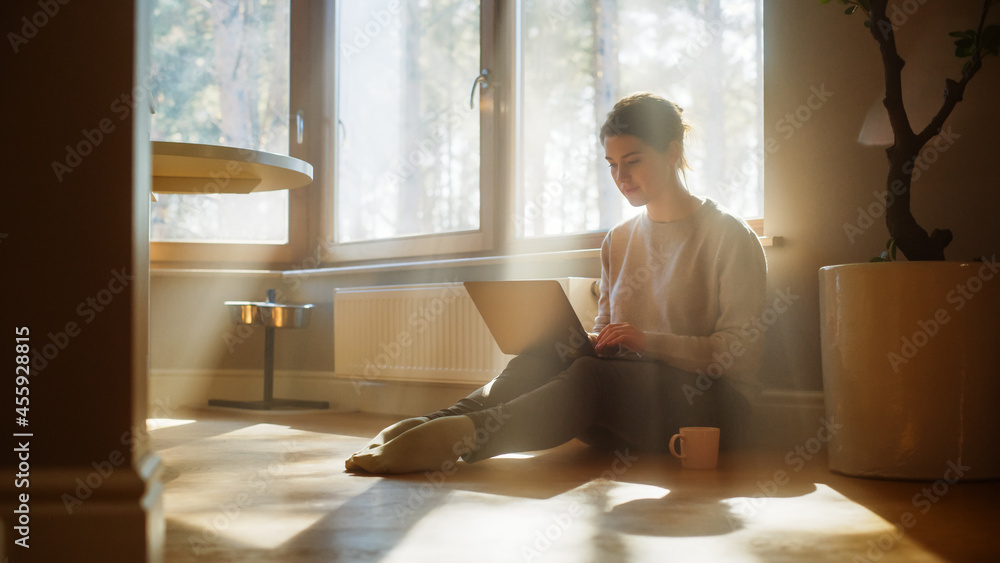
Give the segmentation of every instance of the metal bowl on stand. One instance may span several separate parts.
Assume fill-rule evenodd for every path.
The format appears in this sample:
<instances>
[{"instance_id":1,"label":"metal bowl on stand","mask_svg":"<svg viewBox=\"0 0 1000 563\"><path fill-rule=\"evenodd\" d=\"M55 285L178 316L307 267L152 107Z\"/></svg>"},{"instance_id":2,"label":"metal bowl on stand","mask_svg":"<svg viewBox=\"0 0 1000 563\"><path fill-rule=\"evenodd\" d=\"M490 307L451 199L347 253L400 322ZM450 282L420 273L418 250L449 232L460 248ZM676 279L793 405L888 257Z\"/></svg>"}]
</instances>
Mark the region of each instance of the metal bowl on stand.
<instances>
[{"instance_id":1,"label":"metal bowl on stand","mask_svg":"<svg viewBox=\"0 0 1000 563\"><path fill-rule=\"evenodd\" d=\"M308 325L313 305L309 304L298 305L294 304L283 304L264 302L238 301L226 301L225 304L229 309L231 321L238 324L255 325L262 325L266 327L281 328L300 328Z\"/></svg>"},{"instance_id":2,"label":"metal bowl on stand","mask_svg":"<svg viewBox=\"0 0 1000 563\"><path fill-rule=\"evenodd\" d=\"M329 401L320 401L274 398L274 352L275 328L301 328L308 324L313 304L283 304L275 303L276 293L275 289L267 289L267 301L229 301L223 302L229 309L232 322L243 325L261 325L265 327L264 342L264 366L263 401L251 401L216 399L209 399L209 405L215 406L259 410L271 410L283 408L310 408L325 409L329 408Z\"/></svg>"}]
</instances>

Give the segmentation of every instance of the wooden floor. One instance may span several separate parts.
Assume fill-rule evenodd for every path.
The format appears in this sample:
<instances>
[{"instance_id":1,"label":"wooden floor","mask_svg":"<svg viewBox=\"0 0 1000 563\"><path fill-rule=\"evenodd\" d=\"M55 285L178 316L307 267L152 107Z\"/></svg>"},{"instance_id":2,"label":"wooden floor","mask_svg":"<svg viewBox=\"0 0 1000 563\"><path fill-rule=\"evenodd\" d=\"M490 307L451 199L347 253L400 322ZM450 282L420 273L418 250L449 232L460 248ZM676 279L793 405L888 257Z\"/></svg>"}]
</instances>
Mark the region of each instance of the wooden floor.
<instances>
[{"instance_id":1,"label":"wooden floor","mask_svg":"<svg viewBox=\"0 0 1000 563\"><path fill-rule=\"evenodd\" d=\"M830 473L821 454L809 454L810 443L786 450L723 454L718 471L682 470L676 459L627 451L595 451L575 441L549 451L458 466L457 470L386 478L344 473L343 458L367 443L368 438L392 420L365 414L299 413L254 413L208 409L150 421L154 445L165 465L166 562L293 562L550 561L557 562L706 561L710 562L843 561L851 562L1000 561L1000 482L944 483L894 482L848 478Z\"/></svg>"}]
</instances>

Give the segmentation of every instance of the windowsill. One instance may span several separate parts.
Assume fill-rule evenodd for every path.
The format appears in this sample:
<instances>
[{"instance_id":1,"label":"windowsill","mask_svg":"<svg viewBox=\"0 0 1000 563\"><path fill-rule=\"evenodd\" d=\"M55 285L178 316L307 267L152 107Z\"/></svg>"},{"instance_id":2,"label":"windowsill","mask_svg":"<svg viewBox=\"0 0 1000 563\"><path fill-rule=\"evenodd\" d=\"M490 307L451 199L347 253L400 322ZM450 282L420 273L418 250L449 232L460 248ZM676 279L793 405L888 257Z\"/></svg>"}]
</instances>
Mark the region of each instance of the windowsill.
<instances>
[{"instance_id":1,"label":"windowsill","mask_svg":"<svg viewBox=\"0 0 1000 563\"><path fill-rule=\"evenodd\" d=\"M590 249L479 257L397 262L373 264L366 264L283 271L285 275L293 274L297 276L306 277L346 274L394 272L446 268L524 264L534 262L545 262L595 259L600 260L600 248ZM757 237L763 247L771 247L780 245L782 237L772 236Z\"/></svg>"},{"instance_id":2,"label":"windowsill","mask_svg":"<svg viewBox=\"0 0 1000 563\"><path fill-rule=\"evenodd\" d=\"M308 269L275 270L271 269L252 269L194 268L190 267L174 268L161 264L154 264L151 273L158 276L226 275L230 276L247 275L255 276L268 275L273 276L294 275L298 277L318 277L341 274L366 274L414 271L438 268L452 268L525 264L536 262L545 262L596 259L600 259L600 248L589 249L478 257L403 261L373 264L359 264ZM759 241L763 247L781 246L782 236L759 236Z\"/></svg>"},{"instance_id":3,"label":"windowsill","mask_svg":"<svg viewBox=\"0 0 1000 563\"><path fill-rule=\"evenodd\" d=\"M188 267L178 268L160 264L154 264L150 269L151 276L253 276L257 277L262 276L272 276L279 277L285 273L283 270L259 269L236 269L214 268L200 268Z\"/></svg>"},{"instance_id":4,"label":"windowsill","mask_svg":"<svg viewBox=\"0 0 1000 563\"><path fill-rule=\"evenodd\" d=\"M449 268L519 264L543 261L548 262L559 260L600 259L600 249L585 249L579 250L497 256L429 260L357 265L295 270L289 270L282 273L306 277L336 274L344 274L394 272L433 269L431 268Z\"/></svg>"}]
</instances>

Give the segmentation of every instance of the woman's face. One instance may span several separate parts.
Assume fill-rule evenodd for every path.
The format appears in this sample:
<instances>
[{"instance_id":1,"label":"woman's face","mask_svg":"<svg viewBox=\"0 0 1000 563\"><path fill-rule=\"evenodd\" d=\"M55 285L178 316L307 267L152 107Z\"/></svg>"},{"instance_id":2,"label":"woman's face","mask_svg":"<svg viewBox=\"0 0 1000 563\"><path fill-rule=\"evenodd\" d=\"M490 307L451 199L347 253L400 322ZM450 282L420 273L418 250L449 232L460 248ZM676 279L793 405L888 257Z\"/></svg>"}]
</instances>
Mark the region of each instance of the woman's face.
<instances>
[{"instance_id":1,"label":"woman's face","mask_svg":"<svg viewBox=\"0 0 1000 563\"><path fill-rule=\"evenodd\" d=\"M624 134L615 136L606 137L604 146L612 177L620 191L633 207L644 206L661 195L676 179L676 166L679 150L679 144L673 141L666 151L659 151L633 135Z\"/></svg>"}]
</instances>

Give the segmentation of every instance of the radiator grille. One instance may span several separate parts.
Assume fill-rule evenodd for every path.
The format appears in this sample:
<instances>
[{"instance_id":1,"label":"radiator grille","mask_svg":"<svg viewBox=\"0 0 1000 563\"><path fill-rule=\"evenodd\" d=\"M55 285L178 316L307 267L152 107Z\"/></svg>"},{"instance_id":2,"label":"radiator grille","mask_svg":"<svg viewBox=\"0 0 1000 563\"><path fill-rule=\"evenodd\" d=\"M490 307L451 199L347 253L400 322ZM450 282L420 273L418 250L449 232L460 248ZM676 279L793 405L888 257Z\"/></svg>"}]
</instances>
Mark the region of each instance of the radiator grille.
<instances>
[{"instance_id":1,"label":"radiator grille","mask_svg":"<svg viewBox=\"0 0 1000 563\"><path fill-rule=\"evenodd\" d=\"M445 283L369 288L336 289L334 295L334 346L336 375L358 381L400 380L455 382L486 382L502 370L511 357L501 352L461 283Z\"/></svg>"}]
</instances>

